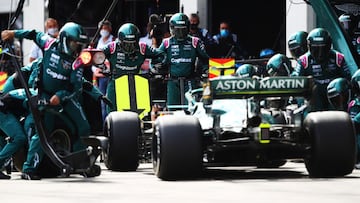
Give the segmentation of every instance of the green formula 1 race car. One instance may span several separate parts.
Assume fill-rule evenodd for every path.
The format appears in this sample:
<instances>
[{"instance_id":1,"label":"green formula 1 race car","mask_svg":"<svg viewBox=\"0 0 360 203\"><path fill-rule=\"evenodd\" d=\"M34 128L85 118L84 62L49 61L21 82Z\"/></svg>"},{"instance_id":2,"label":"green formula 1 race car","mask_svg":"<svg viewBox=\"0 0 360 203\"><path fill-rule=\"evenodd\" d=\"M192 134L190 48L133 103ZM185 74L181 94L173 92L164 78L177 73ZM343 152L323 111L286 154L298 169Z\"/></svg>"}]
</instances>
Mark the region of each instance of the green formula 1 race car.
<instances>
[{"instance_id":1,"label":"green formula 1 race car","mask_svg":"<svg viewBox=\"0 0 360 203\"><path fill-rule=\"evenodd\" d=\"M153 168L156 176L163 180L169 180L186 179L199 177L206 167L215 166L252 166L270 168L277 168L285 164L288 160L297 159L303 159L310 177L337 177L346 175L352 172L355 162L356 147L354 127L348 113L340 111L309 112L308 108L312 95L313 81L312 77L268 77L259 79L241 78L234 76L222 76L210 79L204 88L185 93L189 104L187 111L176 111L169 115L157 117L152 142ZM198 100L200 93L202 99Z\"/></svg>"}]
</instances>

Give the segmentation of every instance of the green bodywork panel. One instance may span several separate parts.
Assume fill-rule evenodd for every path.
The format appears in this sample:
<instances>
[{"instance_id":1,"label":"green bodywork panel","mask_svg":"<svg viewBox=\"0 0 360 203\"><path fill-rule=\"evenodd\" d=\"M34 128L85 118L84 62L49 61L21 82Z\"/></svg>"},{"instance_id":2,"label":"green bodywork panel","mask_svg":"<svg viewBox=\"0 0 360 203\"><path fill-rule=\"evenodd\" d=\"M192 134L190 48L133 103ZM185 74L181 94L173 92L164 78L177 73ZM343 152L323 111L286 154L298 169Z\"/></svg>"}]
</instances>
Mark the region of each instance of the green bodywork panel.
<instances>
[{"instance_id":1,"label":"green bodywork panel","mask_svg":"<svg viewBox=\"0 0 360 203\"><path fill-rule=\"evenodd\" d=\"M238 98L259 97L285 97L289 96L298 97L304 97L309 96L313 85L313 81L312 77L268 77L260 79L244 78L235 77L231 78L226 77L226 78L218 77L210 80L210 87L213 100L214 99Z\"/></svg>"}]
</instances>

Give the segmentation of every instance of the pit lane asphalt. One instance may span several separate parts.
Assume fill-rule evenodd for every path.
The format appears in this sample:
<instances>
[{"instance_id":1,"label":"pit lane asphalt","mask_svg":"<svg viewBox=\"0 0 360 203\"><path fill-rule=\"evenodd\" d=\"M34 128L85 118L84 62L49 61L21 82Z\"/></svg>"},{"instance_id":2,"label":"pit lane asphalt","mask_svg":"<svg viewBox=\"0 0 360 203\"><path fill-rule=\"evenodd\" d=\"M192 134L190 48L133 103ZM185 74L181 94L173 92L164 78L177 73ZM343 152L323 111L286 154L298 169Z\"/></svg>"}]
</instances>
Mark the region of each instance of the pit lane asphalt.
<instances>
[{"instance_id":1,"label":"pit lane asphalt","mask_svg":"<svg viewBox=\"0 0 360 203\"><path fill-rule=\"evenodd\" d=\"M22 180L19 172L13 172L11 180L0 180L0 202L44 202L51 203L64 202L69 203L73 202L80 203L120 202L124 203L131 202L151 203L158 202L206 203L211 202L278 202L324 202L328 203L335 202L360 202L360 170L355 170L350 174L342 178L316 179L309 178L303 163L289 162L278 169L259 169L251 167L241 167L211 168L207 169L202 177L196 180L172 181L162 181L154 175L151 164L141 164L138 170L134 172L115 172L107 170L103 164L101 164L103 170L100 176L93 178L85 178L80 175L72 175L67 178L55 178L30 181Z\"/></svg>"}]
</instances>

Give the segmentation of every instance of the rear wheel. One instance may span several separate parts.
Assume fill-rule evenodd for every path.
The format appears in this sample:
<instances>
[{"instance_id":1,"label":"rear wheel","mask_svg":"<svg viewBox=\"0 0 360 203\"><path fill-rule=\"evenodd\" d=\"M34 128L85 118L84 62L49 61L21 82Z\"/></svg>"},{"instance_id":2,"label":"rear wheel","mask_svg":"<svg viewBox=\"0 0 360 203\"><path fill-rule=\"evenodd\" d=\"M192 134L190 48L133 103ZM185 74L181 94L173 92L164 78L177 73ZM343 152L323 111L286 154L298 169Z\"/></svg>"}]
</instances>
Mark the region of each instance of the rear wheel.
<instances>
[{"instance_id":1,"label":"rear wheel","mask_svg":"<svg viewBox=\"0 0 360 203\"><path fill-rule=\"evenodd\" d=\"M107 117L105 123L105 134L109 139L109 145L105 154L104 161L105 164L108 169L116 171L134 171L138 168L139 162L139 158L138 141L141 134L140 120L137 113L133 112L123 111L121 112L111 112Z\"/></svg>"},{"instance_id":2,"label":"rear wheel","mask_svg":"<svg viewBox=\"0 0 360 203\"><path fill-rule=\"evenodd\" d=\"M152 156L153 164L153 168L156 176L164 180L170 180L194 178L198 177L202 170L202 160L203 156L202 149L202 133L200 125L197 119L191 116L162 116L157 119L155 126L155 133L152 140L153 144Z\"/></svg>"},{"instance_id":3,"label":"rear wheel","mask_svg":"<svg viewBox=\"0 0 360 203\"><path fill-rule=\"evenodd\" d=\"M305 164L308 172L311 177L337 177L346 175L351 173L354 167L356 154L355 129L352 122L348 114L349 113L338 111L325 111L323 112L313 112L308 114L304 121L305 132L307 133L310 139L311 148L309 156L305 158Z\"/></svg>"}]
</instances>

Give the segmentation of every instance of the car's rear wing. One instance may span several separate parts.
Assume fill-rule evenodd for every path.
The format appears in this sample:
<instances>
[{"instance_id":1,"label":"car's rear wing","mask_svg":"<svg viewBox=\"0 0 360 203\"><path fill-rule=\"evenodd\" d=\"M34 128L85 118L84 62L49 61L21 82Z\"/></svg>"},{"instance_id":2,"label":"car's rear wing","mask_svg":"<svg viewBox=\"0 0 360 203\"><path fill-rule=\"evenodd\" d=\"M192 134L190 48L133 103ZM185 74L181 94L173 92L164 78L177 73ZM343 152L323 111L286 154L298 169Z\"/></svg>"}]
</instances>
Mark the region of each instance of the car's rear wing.
<instances>
[{"instance_id":1,"label":"car's rear wing","mask_svg":"<svg viewBox=\"0 0 360 203\"><path fill-rule=\"evenodd\" d=\"M214 78L209 80L209 84L205 88L203 94L205 100L207 96L212 98L210 99L234 99L254 97L258 98L273 97L302 97L306 98L310 96L313 85L313 81L312 77L269 77L258 79L260 78L240 78L235 76L233 77L228 77L224 78L220 77Z\"/></svg>"}]
</instances>

